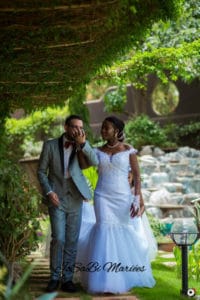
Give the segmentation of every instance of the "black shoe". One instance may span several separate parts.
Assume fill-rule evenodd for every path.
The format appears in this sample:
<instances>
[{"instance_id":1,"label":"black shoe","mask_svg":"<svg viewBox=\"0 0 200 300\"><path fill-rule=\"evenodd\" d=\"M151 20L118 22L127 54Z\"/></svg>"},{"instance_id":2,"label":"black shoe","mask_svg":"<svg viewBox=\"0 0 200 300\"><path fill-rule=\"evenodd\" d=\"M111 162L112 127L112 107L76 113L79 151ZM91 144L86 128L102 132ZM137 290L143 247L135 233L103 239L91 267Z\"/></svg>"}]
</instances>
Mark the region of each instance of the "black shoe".
<instances>
[{"instance_id":1,"label":"black shoe","mask_svg":"<svg viewBox=\"0 0 200 300\"><path fill-rule=\"evenodd\" d=\"M67 281L63 283L62 282L61 289L62 291L70 293L74 293L78 291L77 290L73 282L71 281Z\"/></svg>"},{"instance_id":2,"label":"black shoe","mask_svg":"<svg viewBox=\"0 0 200 300\"><path fill-rule=\"evenodd\" d=\"M46 292L50 293L56 291L57 290L59 285L59 281L57 280L50 280L48 283L46 290Z\"/></svg>"}]
</instances>

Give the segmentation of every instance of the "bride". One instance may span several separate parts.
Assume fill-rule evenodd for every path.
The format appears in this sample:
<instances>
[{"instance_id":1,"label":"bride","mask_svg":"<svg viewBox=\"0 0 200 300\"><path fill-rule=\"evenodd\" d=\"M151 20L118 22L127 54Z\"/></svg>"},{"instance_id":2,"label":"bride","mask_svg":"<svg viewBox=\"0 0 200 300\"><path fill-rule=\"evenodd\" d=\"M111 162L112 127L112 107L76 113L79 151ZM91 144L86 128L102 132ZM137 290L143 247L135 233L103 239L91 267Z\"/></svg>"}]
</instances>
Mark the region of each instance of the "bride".
<instances>
[{"instance_id":1,"label":"bride","mask_svg":"<svg viewBox=\"0 0 200 300\"><path fill-rule=\"evenodd\" d=\"M140 173L135 149L129 145L123 143L123 138L124 122L114 116L110 116L105 119L102 124L101 133L102 137L106 142L102 147L95 149L99 160L98 171L98 180L94 195L94 204L95 218L91 216L91 220L86 220L84 226L84 218L79 238L76 267L81 275L80 279L83 286L89 293L124 293L135 287L152 287L156 284L152 274L150 260L148 250L148 241L145 235L141 237L142 222L137 223L137 226L130 222L130 218L138 218L140 207ZM134 196L132 193L128 180L129 169L131 165L131 170L134 175Z\"/></svg>"}]
</instances>

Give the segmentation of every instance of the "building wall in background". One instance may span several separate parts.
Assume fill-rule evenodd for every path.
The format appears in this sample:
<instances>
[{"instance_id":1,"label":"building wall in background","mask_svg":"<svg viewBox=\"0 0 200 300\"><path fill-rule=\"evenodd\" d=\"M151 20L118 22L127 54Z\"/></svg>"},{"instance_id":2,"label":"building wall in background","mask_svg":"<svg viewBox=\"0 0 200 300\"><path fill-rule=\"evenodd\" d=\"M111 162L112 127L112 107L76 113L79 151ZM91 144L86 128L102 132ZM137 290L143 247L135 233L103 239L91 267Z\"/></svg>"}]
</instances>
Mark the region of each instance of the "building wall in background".
<instances>
[{"instance_id":1,"label":"building wall in background","mask_svg":"<svg viewBox=\"0 0 200 300\"><path fill-rule=\"evenodd\" d=\"M113 113L107 113L104 106L103 97L101 99L88 102L87 105L89 110L90 118L90 124L94 133L97 137L100 133L101 124L105 117L109 115L113 114L119 117L125 121L127 121L130 116L134 116L142 114L146 114L152 119L157 121L161 124L172 122L184 124L189 122L193 120L200 120L200 81L197 80L189 84L187 84L179 80L175 83L177 88L179 92L179 103L174 112L169 115L165 116L157 115L154 111L152 107L152 103L151 96L154 89L158 82L155 77L151 76L148 81L148 85L146 94L145 94L139 90L136 90L131 84L127 85L127 102L124 109L124 112L119 114Z\"/></svg>"}]
</instances>

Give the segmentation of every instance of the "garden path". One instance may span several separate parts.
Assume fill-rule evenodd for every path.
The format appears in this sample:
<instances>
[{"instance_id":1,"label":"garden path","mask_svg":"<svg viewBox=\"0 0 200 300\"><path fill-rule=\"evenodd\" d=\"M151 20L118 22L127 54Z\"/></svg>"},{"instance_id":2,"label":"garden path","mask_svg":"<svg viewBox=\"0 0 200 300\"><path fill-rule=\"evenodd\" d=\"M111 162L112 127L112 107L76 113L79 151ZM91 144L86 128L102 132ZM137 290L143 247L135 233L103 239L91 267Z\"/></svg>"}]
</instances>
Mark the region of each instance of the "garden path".
<instances>
[{"instance_id":1,"label":"garden path","mask_svg":"<svg viewBox=\"0 0 200 300\"><path fill-rule=\"evenodd\" d=\"M43 256L38 252L34 252L28 257L28 261L33 262L35 265L28 282L29 290L31 294L37 300L37 298L45 293L45 289L47 285L47 283L49 279L49 258L46 258ZM58 291L58 295L53 299L58 300L65 300L63 299L72 300L84 299L91 300L140 300L134 296L134 295L129 294L115 295L101 295L91 296L87 294L82 290L79 291L81 292L72 295L72 294L61 292L63 291Z\"/></svg>"}]
</instances>

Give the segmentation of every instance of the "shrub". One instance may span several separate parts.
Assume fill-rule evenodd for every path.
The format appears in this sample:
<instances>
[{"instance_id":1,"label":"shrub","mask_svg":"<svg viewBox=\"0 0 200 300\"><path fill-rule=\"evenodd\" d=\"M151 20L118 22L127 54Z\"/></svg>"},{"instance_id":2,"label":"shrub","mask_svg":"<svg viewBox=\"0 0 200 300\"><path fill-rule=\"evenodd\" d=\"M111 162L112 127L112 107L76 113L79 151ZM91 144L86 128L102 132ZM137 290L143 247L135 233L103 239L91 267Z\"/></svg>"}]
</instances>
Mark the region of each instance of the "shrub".
<instances>
[{"instance_id":1,"label":"shrub","mask_svg":"<svg viewBox=\"0 0 200 300\"><path fill-rule=\"evenodd\" d=\"M172 123L164 126L164 131L167 136L169 140L174 142L179 146L189 146L195 148L200 148L200 122L196 121L195 123L194 121L187 124L178 124Z\"/></svg>"},{"instance_id":2,"label":"shrub","mask_svg":"<svg viewBox=\"0 0 200 300\"><path fill-rule=\"evenodd\" d=\"M179 137L179 144L183 146L191 146L195 148L200 148L200 122L191 122L188 124L182 125L177 127L177 134Z\"/></svg>"},{"instance_id":3,"label":"shrub","mask_svg":"<svg viewBox=\"0 0 200 300\"><path fill-rule=\"evenodd\" d=\"M136 119L129 120L126 126L125 132L126 132L126 140L136 148L141 149L142 146L147 145L153 145L162 147L166 145L167 143L167 137L163 130L159 125L159 124L151 120L148 116L144 115L142 115L135 118Z\"/></svg>"},{"instance_id":4,"label":"shrub","mask_svg":"<svg viewBox=\"0 0 200 300\"><path fill-rule=\"evenodd\" d=\"M5 160L0 163L0 219L1 219L0 226L0 245L1 253L10 264L14 263L27 255L38 246L38 239L37 232L40 231L40 225L39 221L40 213L39 207L40 197L35 188L31 186L31 185L25 175L17 164L15 164L8 160Z\"/></svg>"},{"instance_id":5,"label":"shrub","mask_svg":"<svg viewBox=\"0 0 200 300\"><path fill-rule=\"evenodd\" d=\"M148 213L146 213L152 230L153 231L153 235L154 235L156 239L160 239L159 238L164 236L165 234L165 226L159 219L155 217L150 213L146 212Z\"/></svg>"},{"instance_id":6,"label":"shrub","mask_svg":"<svg viewBox=\"0 0 200 300\"><path fill-rule=\"evenodd\" d=\"M26 117L19 119L19 120L12 118L7 119L6 123L6 127L7 137L10 143L9 148L13 149L13 146L16 150L12 152L13 157L18 159L24 156L36 156L40 153L41 149L41 143L40 141L56 137L63 132L63 128L64 120L68 112L68 107L66 106L63 108L53 108L49 107L45 110L41 111L36 111ZM14 147L17 143L20 147Z\"/></svg>"}]
</instances>

